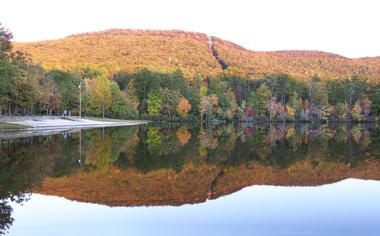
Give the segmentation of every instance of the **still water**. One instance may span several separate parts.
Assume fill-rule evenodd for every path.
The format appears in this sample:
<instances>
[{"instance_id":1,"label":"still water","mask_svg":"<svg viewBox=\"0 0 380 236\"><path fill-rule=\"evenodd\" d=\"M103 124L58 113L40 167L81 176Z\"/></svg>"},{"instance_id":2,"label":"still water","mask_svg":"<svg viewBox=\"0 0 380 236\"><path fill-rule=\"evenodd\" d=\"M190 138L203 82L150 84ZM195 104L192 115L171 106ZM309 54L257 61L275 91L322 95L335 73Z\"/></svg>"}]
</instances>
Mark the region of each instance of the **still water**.
<instances>
[{"instance_id":1,"label":"still water","mask_svg":"<svg viewBox=\"0 0 380 236\"><path fill-rule=\"evenodd\" d=\"M67 131L46 135L36 135L16 138L2 137L0 151L0 229L6 235L260 235L380 235L380 128L374 125L336 126L304 124L300 125L227 125L200 127L196 125L169 124L130 127Z\"/></svg>"}]
</instances>

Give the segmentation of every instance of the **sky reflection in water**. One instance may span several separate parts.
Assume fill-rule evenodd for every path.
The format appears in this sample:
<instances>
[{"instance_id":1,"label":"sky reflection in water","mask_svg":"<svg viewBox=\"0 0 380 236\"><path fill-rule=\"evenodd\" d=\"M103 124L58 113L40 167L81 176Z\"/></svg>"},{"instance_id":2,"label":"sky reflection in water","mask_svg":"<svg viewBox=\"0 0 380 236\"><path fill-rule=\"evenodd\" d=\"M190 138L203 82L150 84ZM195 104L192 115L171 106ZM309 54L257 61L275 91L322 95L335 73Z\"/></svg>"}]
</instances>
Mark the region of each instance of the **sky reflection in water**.
<instances>
[{"instance_id":1,"label":"sky reflection in water","mask_svg":"<svg viewBox=\"0 0 380 236\"><path fill-rule=\"evenodd\" d=\"M178 207L163 206L155 207L110 207L94 204L82 203L70 201L63 198L36 194L22 206L14 204L14 217L17 219L12 228L10 235L153 235L377 235L380 230L378 222L380 218L380 182L353 179L349 179L334 184L315 187L292 187L252 186L225 197L194 205L185 205Z\"/></svg>"}]
</instances>

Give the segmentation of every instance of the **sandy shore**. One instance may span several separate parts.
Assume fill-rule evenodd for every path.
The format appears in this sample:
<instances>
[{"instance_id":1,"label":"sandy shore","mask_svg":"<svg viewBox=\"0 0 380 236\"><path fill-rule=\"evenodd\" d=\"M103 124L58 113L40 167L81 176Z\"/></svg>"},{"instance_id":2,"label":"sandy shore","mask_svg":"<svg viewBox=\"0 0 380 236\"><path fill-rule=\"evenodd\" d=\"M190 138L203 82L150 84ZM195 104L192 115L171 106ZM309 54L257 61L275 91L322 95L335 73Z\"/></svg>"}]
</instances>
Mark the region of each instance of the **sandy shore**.
<instances>
[{"instance_id":1,"label":"sandy shore","mask_svg":"<svg viewBox=\"0 0 380 236\"><path fill-rule=\"evenodd\" d=\"M0 122L14 124L23 125L27 126L26 130L54 129L75 128L109 127L116 126L127 126L145 124L147 123L147 121L133 120L117 120L107 119L91 118L83 117L85 118L73 117L57 117L47 116L25 117L7 117L3 116L5 117L0 117Z\"/></svg>"}]
</instances>

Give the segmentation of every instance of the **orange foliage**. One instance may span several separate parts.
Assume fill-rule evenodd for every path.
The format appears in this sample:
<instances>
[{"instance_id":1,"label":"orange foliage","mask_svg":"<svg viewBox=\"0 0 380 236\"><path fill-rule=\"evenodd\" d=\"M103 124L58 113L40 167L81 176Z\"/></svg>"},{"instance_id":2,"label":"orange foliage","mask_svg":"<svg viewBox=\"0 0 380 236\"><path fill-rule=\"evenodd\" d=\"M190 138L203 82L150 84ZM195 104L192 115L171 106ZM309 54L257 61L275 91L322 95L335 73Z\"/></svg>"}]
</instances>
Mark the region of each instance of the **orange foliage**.
<instances>
[{"instance_id":1,"label":"orange foliage","mask_svg":"<svg viewBox=\"0 0 380 236\"><path fill-rule=\"evenodd\" d=\"M313 162L306 160L300 161L287 168L278 168L261 164L256 161L251 161L238 166L223 167L210 163L203 162L196 166L190 161L184 165L181 170L177 171L166 169L141 173L132 168L118 169L108 167L100 172L82 172L72 175L55 178L45 178L41 186L34 187L31 192L64 197L77 201L103 204L111 206L142 206L165 205L178 205L203 202L210 198L210 186L213 185L211 198L217 198L237 191L245 187L253 185L300 186L313 186L333 183L347 178L380 179L380 164L376 161L365 161L354 167L343 163L325 162L323 158ZM218 177L219 181L215 182L215 177L223 170L223 175Z\"/></svg>"},{"instance_id":2,"label":"orange foliage","mask_svg":"<svg viewBox=\"0 0 380 236\"><path fill-rule=\"evenodd\" d=\"M184 145L188 143L192 136L190 132L185 128L182 128L182 127L178 129L176 133L177 138L181 144L182 145Z\"/></svg>"},{"instance_id":3,"label":"orange foliage","mask_svg":"<svg viewBox=\"0 0 380 236\"><path fill-rule=\"evenodd\" d=\"M373 79L379 78L380 74L380 57L351 59L335 54L317 51L283 51L267 52L251 51L230 42L213 37L214 47L218 54L219 58L226 62L231 67L233 67L233 71L239 71L238 75L244 72L251 78L259 78L266 75L284 73L291 75L297 79L303 80L315 75L328 79L343 78L351 77L353 75L357 75ZM227 70L227 74L232 72Z\"/></svg>"},{"instance_id":4,"label":"orange foliage","mask_svg":"<svg viewBox=\"0 0 380 236\"><path fill-rule=\"evenodd\" d=\"M182 98L178 105L177 106L176 110L178 114L182 117L184 117L189 113L191 109L191 105L188 100L184 97L182 97Z\"/></svg>"},{"instance_id":5,"label":"orange foliage","mask_svg":"<svg viewBox=\"0 0 380 236\"><path fill-rule=\"evenodd\" d=\"M74 35L62 39L28 43L14 43L15 50L22 50L30 53L35 63L40 63L46 68L52 68L81 71L85 68L94 68L108 75L121 70L132 73L143 68L158 72L171 72L180 69L189 79L198 74L202 77L224 75L237 75L254 79L271 74L286 73L298 79L303 80L315 75L328 79L347 78L356 75L374 80L380 78L380 57L352 59L330 53L315 51L283 51L267 52L251 51L227 41L212 37L213 47L219 58L229 66L223 71L217 60L213 55L209 45L209 40L206 34L180 31L138 30L123 30L113 29L106 31Z\"/></svg>"},{"instance_id":6,"label":"orange foliage","mask_svg":"<svg viewBox=\"0 0 380 236\"><path fill-rule=\"evenodd\" d=\"M22 50L30 53L35 62L40 63L46 68L54 68L70 70L80 70L87 67L96 67L106 74L122 70L129 72L134 72L143 68L159 72L173 72L178 69L189 77L199 74L211 76L215 76L222 72L220 66L209 51L207 35L199 33L193 33L180 31L138 30L120 30L114 29L100 32L81 34L70 36L63 39L28 43L15 43L14 47L18 50Z\"/></svg>"},{"instance_id":7,"label":"orange foliage","mask_svg":"<svg viewBox=\"0 0 380 236\"><path fill-rule=\"evenodd\" d=\"M58 109L58 108L60 104L60 96L57 94L51 93L49 93L43 96L43 103L45 106L47 110L53 110Z\"/></svg>"}]
</instances>

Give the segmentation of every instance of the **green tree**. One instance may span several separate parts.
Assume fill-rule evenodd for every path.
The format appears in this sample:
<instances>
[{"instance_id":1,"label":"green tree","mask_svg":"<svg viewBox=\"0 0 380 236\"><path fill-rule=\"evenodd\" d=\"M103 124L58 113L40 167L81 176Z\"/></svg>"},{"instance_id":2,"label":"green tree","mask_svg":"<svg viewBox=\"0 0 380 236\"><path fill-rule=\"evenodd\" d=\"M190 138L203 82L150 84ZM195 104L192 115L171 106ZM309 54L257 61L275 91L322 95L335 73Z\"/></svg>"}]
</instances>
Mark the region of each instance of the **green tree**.
<instances>
[{"instance_id":1,"label":"green tree","mask_svg":"<svg viewBox=\"0 0 380 236\"><path fill-rule=\"evenodd\" d=\"M148 129L147 134L147 138L146 140L149 152L152 154L157 154L161 152L162 148L162 140L161 136L160 131L158 128L152 127Z\"/></svg>"},{"instance_id":2,"label":"green tree","mask_svg":"<svg viewBox=\"0 0 380 236\"><path fill-rule=\"evenodd\" d=\"M352 112L355 104L364 94L365 89L366 91L367 85L367 84L365 80L359 77L355 76L354 76L348 81L346 81L346 87L345 92L346 90L346 99L348 106L348 116L349 120L352 120Z\"/></svg>"},{"instance_id":3,"label":"green tree","mask_svg":"<svg viewBox=\"0 0 380 236\"><path fill-rule=\"evenodd\" d=\"M295 114L297 114L301 112L302 110L302 105L301 98L300 98L298 93L296 92L294 92L292 96L291 96L289 100L289 104L294 110Z\"/></svg>"},{"instance_id":4,"label":"green tree","mask_svg":"<svg viewBox=\"0 0 380 236\"><path fill-rule=\"evenodd\" d=\"M151 90L148 95L147 102L146 100L148 114L152 116L156 116L160 114L160 111L163 103L162 102L162 96L159 91L155 90Z\"/></svg>"},{"instance_id":5,"label":"green tree","mask_svg":"<svg viewBox=\"0 0 380 236\"><path fill-rule=\"evenodd\" d=\"M129 82L127 86L126 91L128 98L130 99L133 106L133 107L137 109L140 103L138 96L138 89L137 89L135 80L133 80Z\"/></svg>"},{"instance_id":6,"label":"green tree","mask_svg":"<svg viewBox=\"0 0 380 236\"><path fill-rule=\"evenodd\" d=\"M327 105L328 103L328 96L326 87L324 82L319 77L315 76L310 79L309 88L309 101L311 106L320 108Z\"/></svg>"},{"instance_id":7,"label":"green tree","mask_svg":"<svg viewBox=\"0 0 380 236\"><path fill-rule=\"evenodd\" d=\"M158 73L148 71L148 70L145 69L138 72L133 75L134 86L137 88L137 95L139 102L139 109L141 113L144 113L149 110L147 110L147 104L148 106L147 100L150 92L154 90L158 90L160 88L160 84L162 75Z\"/></svg>"},{"instance_id":8,"label":"green tree","mask_svg":"<svg viewBox=\"0 0 380 236\"><path fill-rule=\"evenodd\" d=\"M247 102L248 106L252 107L254 114L259 114L259 101L257 96L257 92L256 91L252 91L249 95Z\"/></svg>"},{"instance_id":9,"label":"green tree","mask_svg":"<svg viewBox=\"0 0 380 236\"><path fill-rule=\"evenodd\" d=\"M338 102L335 107L336 111L336 113L339 119L346 119L346 117L348 114L348 105L346 103Z\"/></svg>"},{"instance_id":10,"label":"green tree","mask_svg":"<svg viewBox=\"0 0 380 236\"><path fill-rule=\"evenodd\" d=\"M75 112L79 113L79 93L78 86L80 82L80 78L79 74L75 74L71 72L64 71L58 70L52 70L48 72L47 77L51 80L53 84L52 84L50 89L56 93L59 93L60 97L60 104L63 109L71 111L75 109Z\"/></svg>"},{"instance_id":11,"label":"green tree","mask_svg":"<svg viewBox=\"0 0 380 236\"><path fill-rule=\"evenodd\" d=\"M256 92L251 92L249 102L252 106L253 107L256 114L262 115L266 115L268 114L268 110L266 106L266 105L270 100L272 96L272 94L268 87L264 82L258 89Z\"/></svg>"},{"instance_id":12,"label":"green tree","mask_svg":"<svg viewBox=\"0 0 380 236\"><path fill-rule=\"evenodd\" d=\"M343 103L346 101L345 92L345 85L343 80L328 80L327 82L326 80L326 85L328 96L328 102L329 104L334 106L338 103Z\"/></svg>"},{"instance_id":13,"label":"green tree","mask_svg":"<svg viewBox=\"0 0 380 236\"><path fill-rule=\"evenodd\" d=\"M268 85L270 90L271 90L272 96L276 97L279 102L284 106L286 102L296 89L296 85L295 80L292 79L289 75L285 74L279 74L277 75L273 75L269 76L264 79L266 84Z\"/></svg>"},{"instance_id":14,"label":"green tree","mask_svg":"<svg viewBox=\"0 0 380 236\"><path fill-rule=\"evenodd\" d=\"M376 85L372 85L368 94L368 98L371 100L372 104L372 111L374 115L379 116L380 114L380 84L374 84Z\"/></svg>"},{"instance_id":15,"label":"green tree","mask_svg":"<svg viewBox=\"0 0 380 236\"><path fill-rule=\"evenodd\" d=\"M11 61L13 65L13 70L10 76L11 92L9 95L9 107L8 112L13 114L24 115L28 113L31 114L32 106L39 100L40 96L38 88L39 83L38 79L42 76L36 66L32 64L30 57L26 54L19 51L16 51L12 56Z\"/></svg>"},{"instance_id":16,"label":"green tree","mask_svg":"<svg viewBox=\"0 0 380 236\"><path fill-rule=\"evenodd\" d=\"M228 89L219 99L219 106L221 109L221 114L223 119L227 119L229 120L233 119L237 112L238 108L238 106L236 98L234 93L232 89Z\"/></svg>"},{"instance_id":17,"label":"green tree","mask_svg":"<svg viewBox=\"0 0 380 236\"><path fill-rule=\"evenodd\" d=\"M17 73L17 66L10 60L10 56L12 47L11 40L13 37L12 33L7 29L3 27L0 22L0 116L2 113L3 108L7 106L10 107L11 100L11 96L15 93L12 82L12 78L14 78ZM9 115L10 113L9 109L8 111Z\"/></svg>"},{"instance_id":18,"label":"green tree","mask_svg":"<svg viewBox=\"0 0 380 236\"><path fill-rule=\"evenodd\" d=\"M111 105L109 109L109 116L113 118L123 119L130 118L136 118L138 117L138 113L137 108L133 107L132 103L129 98L123 96L122 92L120 91L119 86L115 82L111 82L111 87L112 101Z\"/></svg>"},{"instance_id":19,"label":"green tree","mask_svg":"<svg viewBox=\"0 0 380 236\"><path fill-rule=\"evenodd\" d=\"M13 90L11 78L13 75L14 65L13 65L6 60L4 60L0 59L0 116L2 113L3 108L7 106L7 105L10 101L10 98L13 92Z\"/></svg>"},{"instance_id":20,"label":"green tree","mask_svg":"<svg viewBox=\"0 0 380 236\"><path fill-rule=\"evenodd\" d=\"M160 93L162 97L162 101L161 110L163 114L167 114L167 116L170 120L171 119L173 114L175 114L177 106L179 103L181 99L182 95L177 91L166 88L162 89L161 87L160 92Z\"/></svg>"},{"instance_id":21,"label":"green tree","mask_svg":"<svg viewBox=\"0 0 380 236\"><path fill-rule=\"evenodd\" d=\"M0 60L5 58L8 57L10 53L12 48L12 44L11 41L13 37L12 33L7 29L3 27L1 23L0 24Z\"/></svg>"}]
</instances>

